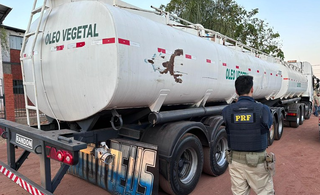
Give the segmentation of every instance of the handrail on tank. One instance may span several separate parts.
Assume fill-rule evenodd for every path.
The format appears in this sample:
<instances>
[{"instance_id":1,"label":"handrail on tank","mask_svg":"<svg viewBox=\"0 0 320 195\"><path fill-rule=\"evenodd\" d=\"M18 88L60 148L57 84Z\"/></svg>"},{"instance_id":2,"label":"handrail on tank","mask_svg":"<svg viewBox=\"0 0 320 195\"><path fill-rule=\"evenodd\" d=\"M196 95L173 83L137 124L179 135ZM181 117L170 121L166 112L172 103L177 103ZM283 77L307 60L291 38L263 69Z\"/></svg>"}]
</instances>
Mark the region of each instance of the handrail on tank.
<instances>
[{"instance_id":1,"label":"handrail on tank","mask_svg":"<svg viewBox=\"0 0 320 195\"><path fill-rule=\"evenodd\" d=\"M284 65L296 71L302 72L302 69L298 67L292 65L291 67L289 63L288 63L282 60L271 55L254 48L253 48L227 36L213 30L204 28L202 25L193 23L170 13L162 10L153 6L150 7L152 8L159 12L159 15L165 14L167 19L167 24L167 25L172 26L183 27L192 28L199 31L199 36L205 38L214 38L214 40L210 39L212 41L216 40L217 38L222 40L223 42L222 44L226 46L234 46L233 50L234 49L241 48L243 53L248 52L249 52L256 57L265 61L270 61L269 59L270 57L272 59L271 63L275 61L280 64ZM168 21L170 21L170 16L182 21L192 26L190 26L175 24L170 24ZM201 35L201 31L209 32L205 36ZM229 43L232 45L227 45L227 43ZM213 33L210 36L209 33ZM267 58L265 59L261 58L263 57ZM222 43L218 42L216 42L220 44ZM261 55L263 56L258 56Z\"/></svg>"},{"instance_id":2,"label":"handrail on tank","mask_svg":"<svg viewBox=\"0 0 320 195\"><path fill-rule=\"evenodd\" d=\"M169 18L170 16L177 19L182 21L192 26L185 26L181 25L184 27L194 28L194 29L199 31L199 35L200 37L209 38L213 38L217 39L218 38L222 39L223 43L223 45L239 47L247 50L243 50L243 52L247 51L248 52L252 52L250 53L255 54L255 56L259 58L260 57L256 55L263 55L267 57L270 57L278 61L280 61L280 59L278 59L266 53L246 45L238 41L220 33L213 30L204 28L202 25L196 24L172 14L169 13L153 6L150 6L161 14L160 15L164 14ZM201 35L201 31L203 31L207 32L208 34L205 35ZM173 26L177 26L176 24L172 24L168 23L168 25ZM230 43L232 45L226 45L226 43ZM213 33L211 34L209 34L209 33Z\"/></svg>"},{"instance_id":3,"label":"handrail on tank","mask_svg":"<svg viewBox=\"0 0 320 195\"><path fill-rule=\"evenodd\" d=\"M213 30L204 28L201 24L196 24L165 11L153 6L150 7L157 11L152 11L143 9L136 7L131 7L123 6L116 4L117 0L113 0L113 6L116 6L120 8L129 9L137 11L141 11L151 13L153 13L161 16L165 14L167 26L168 25L174 27L178 27L191 28L197 30L199 34L197 35L200 37L206 38L210 38L210 40L228 47L232 47L234 49L240 48L242 52L247 53L247 52L256 57L262 60L270 62L275 62L283 65L293 70L297 71L302 72L301 68L294 66L293 66L286 62L282 60L264 52L244 44L242 42L238 41L220 33ZM170 23L170 17L177 19L186 23L190 25L189 26L177 23L176 24L172 23ZM216 42L215 40L220 40L218 39L222 40L222 44L220 41Z\"/></svg>"},{"instance_id":4,"label":"handrail on tank","mask_svg":"<svg viewBox=\"0 0 320 195\"><path fill-rule=\"evenodd\" d=\"M144 9L143 9L136 7L129 7L117 4L117 0L113 0L113 6L114 6L125 9L129 9L137 11L141 11L145 12L152 13L160 15L162 15L162 13L160 13L157 11L152 11Z\"/></svg>"}]
</instances>

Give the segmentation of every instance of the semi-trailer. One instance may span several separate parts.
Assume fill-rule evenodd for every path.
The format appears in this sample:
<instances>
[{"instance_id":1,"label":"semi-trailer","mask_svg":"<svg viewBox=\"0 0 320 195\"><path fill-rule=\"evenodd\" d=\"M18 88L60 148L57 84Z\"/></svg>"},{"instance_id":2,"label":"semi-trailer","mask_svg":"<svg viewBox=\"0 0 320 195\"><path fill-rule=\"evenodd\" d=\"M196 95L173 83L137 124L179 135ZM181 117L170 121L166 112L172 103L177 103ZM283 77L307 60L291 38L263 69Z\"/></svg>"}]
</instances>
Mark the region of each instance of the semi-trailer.
<instances>
[{"instance_id":1,"label":"semi-trailer","mask_svg":"<svg viewBox=\"0 0 320 195\"><path fill-rule=\"evenodd\" d=\"M223 174L228 166L224 151L228 148L227 135L221 114L222 108L238 99L234 87L234 80L241 75L252 75L254 79L254 92L253 96L256 100L269 106L273 115L273 126L270 131L269 144L281 138L285 124L296 128L312 114L313 90L313 73L311 63L294 61L284 62L212 30L206 29L201 24L194 24L156 8L152 11L141 9L121 1L101 0L44 0L43 5L38 8L35 1L21 51L21 62L27 114L32 109L38 113L38 127L30 127L1 119L0 124L5 130L2 136L7 139L8 165L0 161L0 171L31 193L53 193L63 176L68 172L94 183L114 194L157 194L159 185L168 194L189 194L196 186L202 172L215 176ZM40 156L41 186L35 184L17 171L31 152ZM50 163L52 159L61 162L61 167L55 177L51 179ZM49 124L40 126L39 117L40 111L48 117ZM20 147L25 150L17 161L15 155L15 147Z\"/></svg>"}]
</instances>

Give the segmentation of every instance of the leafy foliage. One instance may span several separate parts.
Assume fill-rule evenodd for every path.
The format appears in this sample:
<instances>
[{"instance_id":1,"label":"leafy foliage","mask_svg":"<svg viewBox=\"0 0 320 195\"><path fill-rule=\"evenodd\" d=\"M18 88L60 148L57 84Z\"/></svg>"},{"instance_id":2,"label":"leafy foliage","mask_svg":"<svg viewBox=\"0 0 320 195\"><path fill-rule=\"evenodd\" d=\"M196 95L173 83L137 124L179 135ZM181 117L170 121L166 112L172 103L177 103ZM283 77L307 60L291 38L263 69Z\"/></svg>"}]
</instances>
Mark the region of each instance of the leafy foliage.
<instances>
[{"instance_id":1,"label":"leafy foliage","mask_svg":"<svg viewBox=\"0 0 320 195\"><path fill-rule=\"evenodd\" d=\"M0 29L0 39L2 50L3 48L6 52L7 51L9 50L9 46L7 37L7 33L5 29L2 27Z\"/></svg>"},{"instance_id":2,"label":"leafy foliage","mask_svg":"<svg viewBox=\"0 0 320 195\"><path fill-rule=\"evenodd\" d=\"M179 17L187 20L193 23L201 23L205 28L214 30L254 48L276 57L284 59L284 54L281 48L280 34L274 32L273 28L269 27L269 24L262 20L255 17L259 12L258 8L248 11L241 6L240 6L233 0L171 0L166 6L162 5L160 8L172 14L175 14Z\"/></svg>"}]
</instances>

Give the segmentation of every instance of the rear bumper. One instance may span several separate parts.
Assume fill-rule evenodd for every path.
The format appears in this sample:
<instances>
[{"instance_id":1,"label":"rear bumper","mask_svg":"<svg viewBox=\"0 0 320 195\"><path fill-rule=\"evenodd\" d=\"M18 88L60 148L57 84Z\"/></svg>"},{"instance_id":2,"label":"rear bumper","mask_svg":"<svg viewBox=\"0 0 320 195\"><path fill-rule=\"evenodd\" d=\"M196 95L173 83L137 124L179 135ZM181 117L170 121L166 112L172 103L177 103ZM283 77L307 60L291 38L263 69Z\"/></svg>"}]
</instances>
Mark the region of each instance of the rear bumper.
<instances>
[{"instance_id":1,"label":"rear bumper","mask_svg":"<svg viewBox=\"0 0 320 195\"><path fill-rule=\"evenodd\" d=\"M5 130L3 136L7 141L7 165L1 161L0 168L2 173L21 187L32 194L52 194L59 184L68 169L70 164L75 165L78 161L79 151L87 147L86 143L77 141L69 137L71 135L76 132L68 129L64 130L43 131L24 125L9 121L0 119L0 127ZM30 153L36 154L40 160L40 172L41 186L38 185L18 172L19 169L28 158ZM61 160L61 166L53 179L51 179L51 159L55 159L56 155L52 155L54 151L58 151L59 150L68 152L68 162ZM16 157L16 146L25 150L23 152L19 158Z\"/></svg>"},{"instance_id":2,"label":"rear bumper","mask_svg":"<svg viewBox=\"0 0 320 195\"><path fill-rule=\"evenodd\" d=\"M22 188L24 189L31 194L44 195L53 195L52 193L46 190L37 184L27 178L4 163L0 161L0 171L2 174Z\"/></svg>"}]
</instances>

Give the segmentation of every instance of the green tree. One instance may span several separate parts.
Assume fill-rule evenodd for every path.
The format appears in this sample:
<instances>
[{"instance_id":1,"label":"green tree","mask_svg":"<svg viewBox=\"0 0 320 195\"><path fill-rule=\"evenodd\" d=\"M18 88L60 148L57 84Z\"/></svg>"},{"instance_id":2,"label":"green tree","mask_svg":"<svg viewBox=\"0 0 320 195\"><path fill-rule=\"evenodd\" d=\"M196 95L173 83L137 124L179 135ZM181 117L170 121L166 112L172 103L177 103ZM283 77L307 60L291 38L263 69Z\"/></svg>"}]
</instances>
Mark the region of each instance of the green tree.
<instances>
[{"instance_id":1,"label":"green tree","mask_svg":"<svg viewBox=\"0 0 320 195\"><path fill-rule=\"evenodd\" d=\"M275 57L279 57L280 59L284 59L284 54L281 48L282 46L280 38L280 34L274 32L273 28L269 27L269 24L262 20L254 17L258 12L257 8L250 12L246 12L245 18L242 22L238 27L237 36L234 38L248 45L249 46L271 55Z\"/></svg>"},{"instance_id":2,"label":"green tree","mask_svg":"<svg viewBox=\"0 0 320 195\"><path fill-rule=\"evenodd\" d=\"M281 49L280 34L278 33L274 33L273 29L269 27L269 24L262 20L255 17L258 12L258 8L248 11L241 7L233 0L201 0L203 1L195 0L171 0L166 6L162 5L161 8L170 13L175 14L179 17L187 20L193 23L201 23L206 29L211 29L243 43L249 46L279 58L284 59L284 54Z\"/></svg>"},{"instance_id":3,"label":"green tree","mask_svg":"<svg viewBox=\"0 0 320 195\"><path fill-rule=\"evenodd\" d=\"M210 23L209 16L211 12L209 9L213 7L209 4L213 4L211 0L196 1L198 0L172 0L165 6L163 5L159 8L165 9L165 11L175 14L179 17L189 21L193 23L198 23L203 25L206 26L206 23Z\"/></svg>"},{"instance_id":4,"label":"green tree","mask_svg":"<svg viewBox=\"0 0 320 195\"><path fill-rule=\"evenodd\" d=\"M6 30L2 27L0 27L0 38L1 46L3 50L8 51L9 49L8 41L7 38L7 34Z\"/></svg>"}]
</instances>

